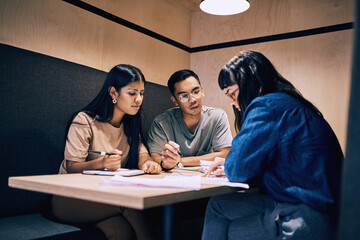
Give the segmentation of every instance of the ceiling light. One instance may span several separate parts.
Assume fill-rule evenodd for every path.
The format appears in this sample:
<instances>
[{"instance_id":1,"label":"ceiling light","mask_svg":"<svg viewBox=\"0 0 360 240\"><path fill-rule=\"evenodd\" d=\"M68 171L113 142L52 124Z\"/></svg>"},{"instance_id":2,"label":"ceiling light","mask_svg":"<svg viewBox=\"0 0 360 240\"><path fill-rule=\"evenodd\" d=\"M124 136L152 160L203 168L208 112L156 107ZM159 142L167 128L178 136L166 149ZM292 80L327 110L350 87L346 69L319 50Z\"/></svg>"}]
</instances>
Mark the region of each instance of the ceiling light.
<instances>
[{"instance_id":1,"label":"ceiling light","mask_svg":"<svg viewBox=\"0 0 360 240\"><path fill-rule=\"evenodd\" d=\"M200 7L201 10L207 13L217 15L231 15L240 13L246 11L250 6L249 2L246 0L201 0Z\"/></svg>"}]
</instances>

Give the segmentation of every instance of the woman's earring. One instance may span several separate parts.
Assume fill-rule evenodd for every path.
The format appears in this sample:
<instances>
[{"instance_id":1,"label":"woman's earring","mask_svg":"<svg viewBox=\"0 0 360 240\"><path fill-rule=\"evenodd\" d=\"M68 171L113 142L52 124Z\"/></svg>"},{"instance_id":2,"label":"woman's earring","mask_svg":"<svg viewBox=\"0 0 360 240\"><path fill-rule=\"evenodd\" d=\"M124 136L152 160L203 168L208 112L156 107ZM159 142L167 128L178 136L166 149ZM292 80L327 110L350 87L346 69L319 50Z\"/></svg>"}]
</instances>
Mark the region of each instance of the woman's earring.
<instances>
[{"instance_id":1,"label":"woman's earring","mask_svg":"<svg viewBox=\"0 0 360 240\"><path fill-rule=\"evenodd\" d=\"M112 100L113 104L116 104L117 102L117 100L115 98Z\"/></svg>"}]
</instances>

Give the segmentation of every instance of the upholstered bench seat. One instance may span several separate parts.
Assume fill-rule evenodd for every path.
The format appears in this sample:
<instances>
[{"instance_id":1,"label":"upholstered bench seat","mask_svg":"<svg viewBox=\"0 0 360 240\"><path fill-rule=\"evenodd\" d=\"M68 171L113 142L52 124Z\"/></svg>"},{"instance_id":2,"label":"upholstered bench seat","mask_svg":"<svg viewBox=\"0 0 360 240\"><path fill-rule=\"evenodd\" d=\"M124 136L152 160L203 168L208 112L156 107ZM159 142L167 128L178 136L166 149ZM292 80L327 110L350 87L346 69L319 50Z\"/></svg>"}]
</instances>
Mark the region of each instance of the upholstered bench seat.
<instances>
[{"instance_id":1,"label":"upholstered bench seat","mask_svg":"<svg viewBox=\"0 0 360 240\"><path fill-rule=\"evenodd\" d=\"M40 239L106 239L103 233L98 230L94 227L86 226L86 225L79 227L56 222L38 213L34 214L31 214L1 218L0 219L0 238L3 240L17 240Z\"/></svg>"}]
</instances>

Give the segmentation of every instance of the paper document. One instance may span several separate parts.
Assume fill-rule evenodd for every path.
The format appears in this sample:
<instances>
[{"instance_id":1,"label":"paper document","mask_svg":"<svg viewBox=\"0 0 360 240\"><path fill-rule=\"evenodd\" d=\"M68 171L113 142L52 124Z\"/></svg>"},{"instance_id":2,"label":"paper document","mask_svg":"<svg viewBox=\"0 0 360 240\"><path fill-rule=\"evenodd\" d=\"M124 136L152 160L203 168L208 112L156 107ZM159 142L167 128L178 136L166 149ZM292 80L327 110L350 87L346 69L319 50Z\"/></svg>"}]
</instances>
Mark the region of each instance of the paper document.
<instances>
[{"instance_id":1,"label":"paper document","mask_svg":"<svg viewBox=\"0 0 360 240\"><path fill-rule=\"evenodd\" d=\"M81 173L88 175L101 175L112 176L117 175L129 177L129 176L133 176L145 174L146 173L142 170L136 169L132 169L120 168L116 171L100 170L85 170Z\"/></svg>"},{"instance_id":2,"label":"paper document","mask_svg":"<svg viewBox=\"0 0 360 240\"><path fill-rule=\"evenodd\" d=\"M200 160L200 164L202 169L202 172L206 172L209 168L210 166L213 162L213 161ZM218 168L223 168L223 166L218 166Z\"/></svg>"},{"instance_id":3,"label":"paper document","mask_svg":"<svg viewBox=\"0 0 360 240\"><path fill-rule=\"evenodd\" d=\"M186 176L182 174L174 173L172 174L160 179L146 178L139 177L133 178L128 178L118 175L116 175L110 179L104 179L104 182L108 184L121 185L125 185L154 187L164 187L183 188L195 190L200 190L201 186L201 177L199 174L195 175L190 175Z\"/></svg>"},{"instance_id":4,"label":"paper document","mask_svg":"<svg viewBox=\"0 0 360 240\"><path fill-rule=\"evenodd\" d=\"M232 187L240 187L245 189L249 189L249 185L245 183L229 182L229 180L225 177L218 177L213 176L209 177L202 177L201 179L201 183L203 184L220 185Z\"/></svg>"},{"instance_id":5,"label":"paper document","mask_svg":"<svg viewBox=\"0 0 360 240\"><path fill-rule=\"evenodd\" d=\"M146 178L142 177L130 178L124 177L120 175L116 175L110 179L104 179L105 184L125 186L132 186L155 187L164 187L183 188L195 190L201 190L201 184L222 185L224 186L237 187L248 189L250 185L243 183L233 183L229 182L227 178L223 177L202 177L201 174L183 173L172 173L172 174L160 179L158 178Z\"/></svg>"},{"instance_id":6,"label":"paper document","mask_svg":"<svg viewBox=\"0 0 360 240\"><path fill-rule=\"evenodd\" d=\"M174 170L182 170L195 171L202 172L202 167L200 166L177 166L179 167L175 167Z\"/></svg>"}]
</instances>

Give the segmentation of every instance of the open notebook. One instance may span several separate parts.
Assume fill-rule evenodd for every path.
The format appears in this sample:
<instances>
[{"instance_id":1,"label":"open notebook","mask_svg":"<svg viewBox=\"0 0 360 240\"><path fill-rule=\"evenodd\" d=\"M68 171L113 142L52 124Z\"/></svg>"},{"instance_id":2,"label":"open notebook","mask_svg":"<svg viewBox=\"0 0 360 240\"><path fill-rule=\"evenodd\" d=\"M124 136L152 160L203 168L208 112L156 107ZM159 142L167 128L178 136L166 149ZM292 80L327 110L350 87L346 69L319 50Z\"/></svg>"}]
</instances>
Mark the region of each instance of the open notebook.
<instances>
[{"instance_id":1,"label":"open notebook","mask_svg":"<svg viewBox=\"0 0 360 240\"><path fill-rule=\"evenodd\" d=\"M116 171L100 170L85 170L82 172L83 174L92 175L101 175L112 176L116 175L125 176L133 176L145 174L146 173L142 170L136 169L132 169L120 168Z\"/></svg>"}]
</instances>

